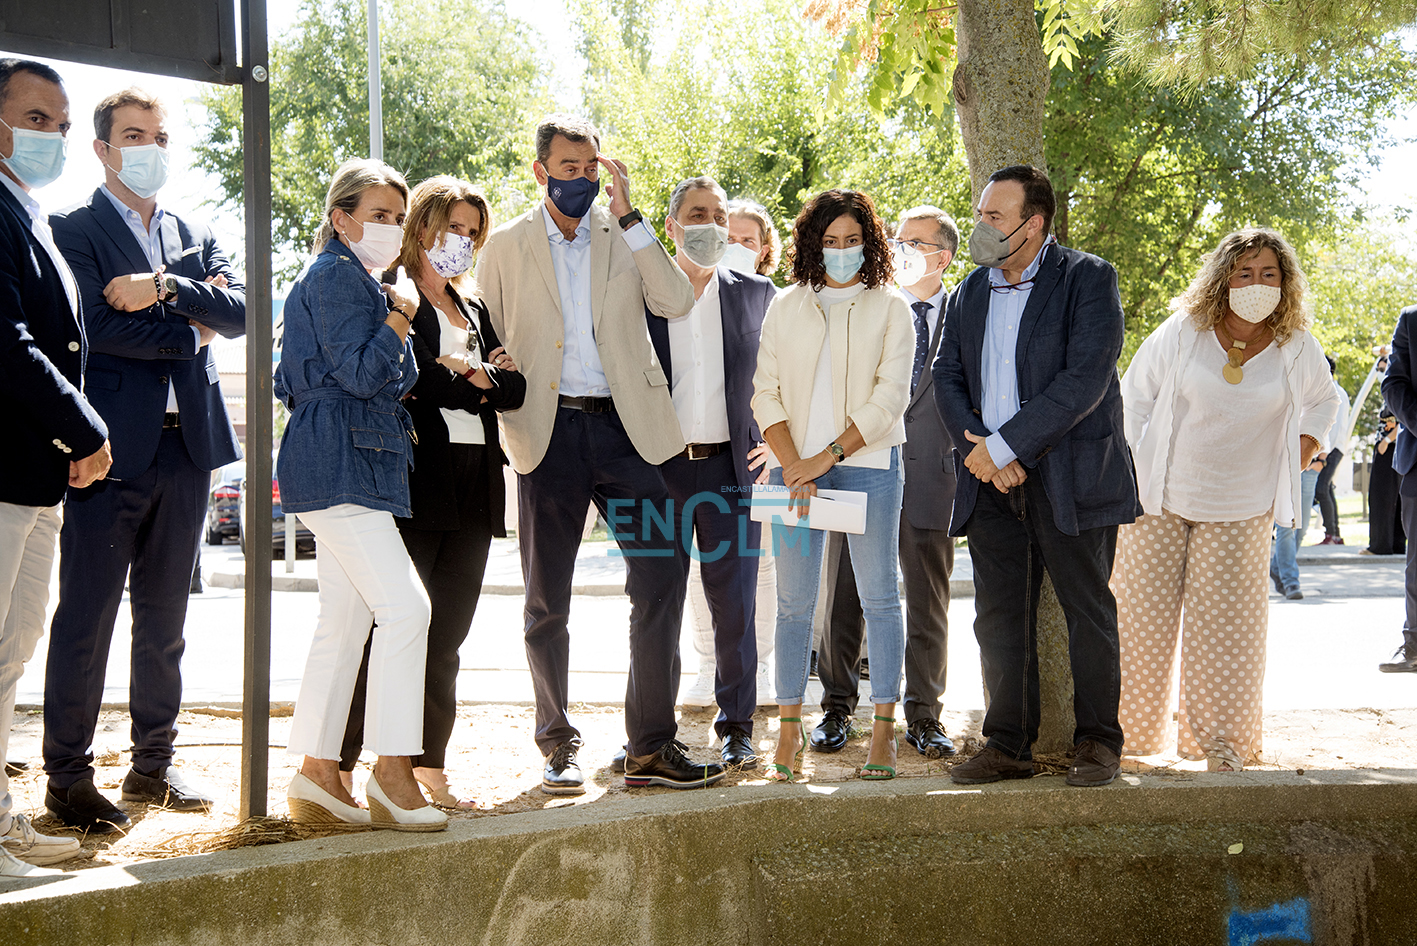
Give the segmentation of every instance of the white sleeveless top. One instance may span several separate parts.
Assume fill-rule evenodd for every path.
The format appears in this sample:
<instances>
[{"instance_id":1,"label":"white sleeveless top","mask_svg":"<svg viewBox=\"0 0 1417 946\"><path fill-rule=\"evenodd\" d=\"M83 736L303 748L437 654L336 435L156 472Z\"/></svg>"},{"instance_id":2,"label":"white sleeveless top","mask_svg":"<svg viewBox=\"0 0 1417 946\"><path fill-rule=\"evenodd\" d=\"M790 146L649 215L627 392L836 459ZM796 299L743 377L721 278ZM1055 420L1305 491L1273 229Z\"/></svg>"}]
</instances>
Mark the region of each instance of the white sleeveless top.
<instances>
[{"instance_id":1,"label":"white sleeveless top","mask_svg":"<svg viewBox=\"0 0 1417 946\"><path fill-rule=\"evenodd\" d=\"M438 319L440 331L438 350L438 356L467 352L472 362L480 362L483 357L477 342L478 336L467 329L454 326L440 309L433 307ZM440 408L440 412L447 427L450 443L485 444L485 429L480 415L460 409Z\"/></svg>"}]
</instances>

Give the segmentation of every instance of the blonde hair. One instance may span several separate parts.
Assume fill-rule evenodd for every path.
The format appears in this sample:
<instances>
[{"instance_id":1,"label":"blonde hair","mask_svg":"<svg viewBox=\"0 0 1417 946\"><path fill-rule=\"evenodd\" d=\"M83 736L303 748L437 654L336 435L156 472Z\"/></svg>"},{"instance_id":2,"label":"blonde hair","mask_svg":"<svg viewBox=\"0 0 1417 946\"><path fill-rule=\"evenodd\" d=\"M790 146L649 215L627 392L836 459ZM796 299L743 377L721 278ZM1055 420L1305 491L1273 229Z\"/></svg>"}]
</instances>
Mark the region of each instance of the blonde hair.
<instances>
[{"instance_id":1,"label":"blonde hair","mask_svg":"<svg viewBox=\"0 0 1417 946\"><path fill-rule=\"evenodd\" d=\"M312 242L311 252L316 254L320 253L335 235L331 217L334 210L339 209L350 214L356 209L364 192L372 187L390 186L399 192L406 204L409 196L408 185L400 172L381 161L373 159L353 159L341 164L331 183L326 199L322 223Z\"/></svg>"},{"instance_id":2,"label":"blonde hair","mask_svg":"<svg viewBox=\"0 0 1417 946\"><path fill-rule=\"evenodd\" d=\"M768 248L768 253L765 259L760 259L756 265L756 270L759 275L768 276L777 270L780 261L782 249L781 239L771 220L765 207L753 201L736 199L728 203L728 214L730 218L746 219L755 223L760 231L762 245Z\"/></svg>"},{"instance_id":3,"label":"blonde hair","mask_svg":"<svg viewBox=\"0 0 1417 946\"><path fill-rule=\"evenodd\" d=\"M1308 330L1312 322L1306 298L1307 281L1294 250L1279 232L1264 228L1245 228L1224 236L1215 250L1203 257L1202 266L1189 287L1171 302L1172 311L1187 311L1198 331L1209 331L1222 322L1229 309L1229 281L1244 262L1267 248L1274 250L1279 264L1281 296L1278 307L1263 323L1272 329L1277 345L1284 345L1295 331Z\"/></svg>"},{"instance_id":4,"label":"blonde hair","mask_svg":"<svg viewBox=\"0 0 1417 946\"><path fill-rule=\"evenodd\" d=\"M469 182L447 175L439 175L420 182L412 191L404 224L402 244L398 262L411 278L422 271L424 248L421 235L425 230L435 237L435 246L447 228L456 203L464 202L480 213L479 231L473 241L474 252L480 250L487 240L491 226L489 209L486 200L479 190ZM455 289L465 295L471 292L472 276L470 270L449 281Z\"/></svg>"}]
</instances>

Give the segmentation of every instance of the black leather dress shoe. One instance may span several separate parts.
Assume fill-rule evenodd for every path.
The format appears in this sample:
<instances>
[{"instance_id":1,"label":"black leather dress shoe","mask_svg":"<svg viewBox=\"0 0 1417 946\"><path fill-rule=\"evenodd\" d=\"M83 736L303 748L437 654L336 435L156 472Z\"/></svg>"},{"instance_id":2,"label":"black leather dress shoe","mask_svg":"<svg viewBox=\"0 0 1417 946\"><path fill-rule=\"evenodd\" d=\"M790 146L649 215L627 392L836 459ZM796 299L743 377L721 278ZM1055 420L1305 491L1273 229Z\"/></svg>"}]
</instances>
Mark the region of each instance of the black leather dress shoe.
<instances>
[{"instance_id":1,"label":"black leather dress shoe","mask_svg":"<svg viewBox=\"0 0 1417 946\"><path fill-rule=\"evenodd\" d=\"M813 730L810 739L812 750L822 752L837 752L846 745L851 731L851 719L845 712L833 709L828 711L823 719Z\"/></svg>"},{"instance_id":2,"label":"black leather dress shoe","mask_svg":"<svg viewBox=\"0 0 1417 946\"><path fill-rule=\"evenodd\" d=\"M726 728L722 738L721 757L725 766L745 770L756 769L759 761L747 731L735 726Z\"/></svg>"},{"instance_id":3,"label":"black leather dress shoe","mask_svg":"<svg viewBox=\"0 0 1417 946\"><path fill-rule=\"evenodd\" d=\"M923 756L929 759L935 759L954 755L956 751L954 744L944 733L938 721L928 717L909 724L906 739Z\"/></svg>"},{"instance_id":4,"label":"black leather dress shoe","mask_svg":"<svg viewBox=\"0 0 1417 946\"><path fill-rule=\"evenodd\" d=\"M49 812L67 826L84 829L93 834L106 834L116 832L126 832L132 825L130 818L99 792L91 779L83 779L69 786L67 790L50 787L46 792L45 803Z\"/></svg>"},{"instance_id":5,"label":"black leather dress shoe","mask_svg":"<svg viewBox=\"0 0 1417 946\"><path fill-rule=\"evenodd\" d=\"M1379 670L1386 673L1407 672L1417 672L1417 652L1411 651L1404 645L1398 649L1391 661L1379 663Z\"/></svg>"},{"instance_id":6,"label":"black leather dress shoe","mask_svg":"<svg viewBox=\"0 0 1417 946\"><path fill-rule=\"evenodd\" d=\"M574 795L585 794L584 778L577 760L577 753L582 744L580 738L572 738L556 746L548 757L545 765L541 787L544 793L554 795Z\"/></svg>"},{"instance_id":7,"label":"black leather dress shoe","mask_svg":"<svg viewBox=\"0 0 1417 946\"><path fill-rule=\"evenodd\" d=\"M614 755L610 763L610 770L614 773L623 773L625 770L625 761L627 754L627 749L622 746Z\"/></svg>"},{"instance_id":8,"label":"black leather dress shoe","mask_svg":"<svg viewBox=\"0 0 1417 946\"><path fill-rule=\"evenodd\" d=\"M169 764L156 776L146 776L133 769L126 775L121 787L121 798L125 801L136 801L175 811L208 812L213 804L212 798L186 784L178 770Z\"/></svg>"},{"instance_id":9,"label":"black leather dress shoe","mask_svg":"<svg viewBox=\"0 0 1417 946\"><path fill-rule=\"evenodd\" d=\"M625 783L627 787L639 787L658 786L680 789L689 789L706 787L722 779L725 773L723 766L717 763L696 764L686 757L687 747L675 740L671 740L655 752L644 756L626 756Z\"/></svg>"}]
</instances>

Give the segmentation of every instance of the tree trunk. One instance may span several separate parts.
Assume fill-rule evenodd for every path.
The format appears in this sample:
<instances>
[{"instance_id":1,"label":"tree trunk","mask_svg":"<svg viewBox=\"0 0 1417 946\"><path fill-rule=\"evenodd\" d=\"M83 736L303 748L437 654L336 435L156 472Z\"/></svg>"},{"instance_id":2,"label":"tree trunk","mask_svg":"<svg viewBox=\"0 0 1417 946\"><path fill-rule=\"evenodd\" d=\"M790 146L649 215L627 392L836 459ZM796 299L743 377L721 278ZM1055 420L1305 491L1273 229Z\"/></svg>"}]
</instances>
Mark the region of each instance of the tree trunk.
<instances>
[{"instance_id":1,"label":"tree trunk","mask_svg":"<svg viewBox=\"0 0 1417 946\"><path fill-rule=\"evenodd\" d=\"M990 174L1001 167L1026 163L1046 170L1043 131L1044 110L1050 75L1036 22L1034 0L961 0L956 25L958 65L953 76L953 92L976 203ZM1039 608L1038 641L1041 725L1034 751L1040 754L1057 754L1071 750L1074 726L1072 677L1069 659L1067 626L1050 580L1046 575Z\"/></svg>"},{"instance_id":2,"label":"tree trunk","mask_svg":"<svg viewBox=\"0 0 1417 946\"><path fill-rule=\"evenodd\" d=\"M953 78L954 97L976 202L990 174L1001 167L1028 163L1046 170L1043 133L1044 106L1049 86L1049 70L1035 17L1033 0L961 0L955 25L958 63Z\"/></svg>"}]
</instances>

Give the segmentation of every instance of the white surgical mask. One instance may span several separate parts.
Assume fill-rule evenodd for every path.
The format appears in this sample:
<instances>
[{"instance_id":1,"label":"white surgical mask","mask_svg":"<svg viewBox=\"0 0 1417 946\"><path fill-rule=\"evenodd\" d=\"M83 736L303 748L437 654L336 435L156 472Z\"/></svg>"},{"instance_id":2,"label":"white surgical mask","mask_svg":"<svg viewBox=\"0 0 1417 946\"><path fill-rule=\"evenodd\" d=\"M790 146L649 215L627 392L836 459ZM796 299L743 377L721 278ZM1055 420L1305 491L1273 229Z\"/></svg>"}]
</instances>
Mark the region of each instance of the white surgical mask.
<instances>
[{"instance_id":1,"label":"white surgical mask","mask_svg":"<svg viewBox=\"0 0 1417 946\"><path fill-rule=\"evenodd\" d=\"M122 168L116 172L118 179L136 195L144 199L154 196L167 181L169 158L166 148L153 144L110 149L119 150L122 160Z\"/></svg>"},{"instance_id":2,"label":"white surgical mask","mask_svg":"<svg viewBox=\"0 0 1417 946\"><path fill-rule=\"evenodd\" d=\"M1249 285L1229 290L1229 303L1232 310L1240 317L1249 323L1261 323L1274 312L1282 298L1282 287L1254 283Z\"/></svg>"},{"instance_id":3,"label":"white surgical mask","mask_svg":"<svg viewBox=\"0 0 1417 946\"><path fill-rule=\"evenodd\" d=\"M32 189L42 188L55 180L62 174L67 156L68 141L60 132L39 132L27 129L14 128L0 118L0 123L10 129L13 135L12 154L8 157L0 157L24 185Z\"/></svg>"},{"instance_id":4,"label":"white surgical mask","mask_svg":"<svg viewBox=\"0 0 1417 946\"><path fill-rule=\"evenodd\" d=\"M345 236L349 246L364 267L369 270L382 269L387 268L398 256L402 242L402 228L396 225L366 222L362 224L363 236L359 241L350 241L347 233Z\"/></svg>"},{"instance_id":5,"label":"white surgical mask","mask_svg":"<svg viewBox=\"0 0 1417 946\"><path fill-rule=\"evenodd\" d=\"M715 267L723 257L728 246L728 230L724 227L712 223L700 225L678 225L682 233L680 248L687 258L696 265L706 269Z\"/></svg>"},{"instance_id":6,"label":"white surgical mask","mask_svg":"<svg viewBox=\"0 0 1417 946\"><path fill-rule=\"evenodd\" d=\"M462 274L472 267L474 253L473 240L470 236L448 232L443 234L441 242L425 252L433 268L441 277L450 279Z\"/></svg>"},{"instance_id":7,"label":"white surgical mask","mask_svg":"<svg viewBox=\"0 0 1417 946\"><path fill-rule=\"evenodd\" d=\"M725 250L720 262L726 268L739 273L749 275L757 275L757 268L758 254L745 245L738 243L731 243Z\"/></svg>"}]
</instances>

